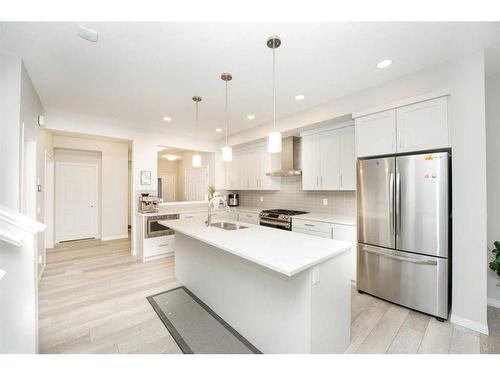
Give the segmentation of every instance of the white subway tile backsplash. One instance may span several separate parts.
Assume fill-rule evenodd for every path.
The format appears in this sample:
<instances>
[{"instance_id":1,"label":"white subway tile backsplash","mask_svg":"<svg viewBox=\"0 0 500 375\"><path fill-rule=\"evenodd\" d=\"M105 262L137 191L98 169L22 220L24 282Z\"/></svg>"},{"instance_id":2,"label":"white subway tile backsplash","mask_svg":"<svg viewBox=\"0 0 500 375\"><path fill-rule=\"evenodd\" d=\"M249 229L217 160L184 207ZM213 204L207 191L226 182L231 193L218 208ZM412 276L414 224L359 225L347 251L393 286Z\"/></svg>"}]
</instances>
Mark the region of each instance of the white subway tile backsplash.
<instances>
[{"instance_id":1,"label":"white subway tile backsplash","mask_svg":"<svg viewBox=\"0 0 500 375\"><path fill-rule=\"evenodd\" d=\"M302 180L300 176L282 178L280 191L238 191L240 198L240 205L245 206L268 208L278 208L302 210L313 212L335 214L355 217L356 213L356 196L354 191L302 191ZM323 199L328 199L328 206L323 205ZM260 197L264 197L262 203Z\"/></svg>"}]
</instances>

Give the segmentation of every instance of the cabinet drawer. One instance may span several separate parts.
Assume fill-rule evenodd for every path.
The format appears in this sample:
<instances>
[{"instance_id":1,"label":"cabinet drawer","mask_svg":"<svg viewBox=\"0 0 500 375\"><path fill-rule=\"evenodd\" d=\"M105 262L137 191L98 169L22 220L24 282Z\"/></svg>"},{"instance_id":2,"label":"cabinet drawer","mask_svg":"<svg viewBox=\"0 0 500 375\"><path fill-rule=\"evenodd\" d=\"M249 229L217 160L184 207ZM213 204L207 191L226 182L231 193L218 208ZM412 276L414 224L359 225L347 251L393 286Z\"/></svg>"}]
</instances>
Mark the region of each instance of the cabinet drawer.
<instances>
[{"instance_id":1,"label":"cabinet drawer","mask_svg":"<svg viewBox=\"0 0 500 375\"><path fill-rule=\"evenodd\" d=\"M322 232L311 230L300 228L294 227L292 230L293 232L310 235L313 236L325 238L331 238L331 237L330 233L326 232Z\"/></svg>"},{"instance_id":2,"label":"cabinet drawer","mask_svg":"<svg viewBox=\"0 0 500 375\"><path fill-rule=\"evenodd\" d=\"M253 224L259 224L260 219L258 213L242 212L240 211L238 214L238 219L239 221Z\"/></svg>"},{"instance_id":3,"label":"cabinet drawer","mask_svg":"<svg viewBox=\"0 0 500 375\"><path fill-rule=\"evenodd\" d=\"M331 236L332 228L332 224L323 222L314 221L310 220L296 219L292 218L292 228L295 229L295 228L306 229L306 230L319 232L328 233L329 236Z\"/></svg>"},{"instance_id":4,"label":"cabinet drawer","mask_svg":"<svg viewBox=\"0 0 500 375\"><path fill-rule=\"evenodd\" d=\"M167 253L172 253L174 250L175 236L164 236L160 237L157 237L144 240L144 252L143 256L146 258L148 257L155 256Z\"/></svg>"},{"instance_id":5,"label":"cabinet drawer","mask_svg":"<svg viewBox=\"0 0 500 375\"><path fill-rule=\"evenodd\" d=\"M180 219L186 219L195 218L199 217L206 216L206 213L204 212L196 212L192 213L182 213L179 215Z\"/></svg>"}]
</instances>

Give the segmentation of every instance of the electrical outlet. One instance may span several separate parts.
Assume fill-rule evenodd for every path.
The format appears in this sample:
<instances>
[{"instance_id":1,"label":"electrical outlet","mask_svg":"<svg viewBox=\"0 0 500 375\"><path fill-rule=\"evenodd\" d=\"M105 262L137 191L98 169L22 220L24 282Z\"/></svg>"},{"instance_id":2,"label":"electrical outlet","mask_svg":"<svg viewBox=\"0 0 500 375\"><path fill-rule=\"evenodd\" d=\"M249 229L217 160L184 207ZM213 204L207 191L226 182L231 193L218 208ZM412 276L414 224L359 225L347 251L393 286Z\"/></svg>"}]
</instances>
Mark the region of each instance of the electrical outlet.
<instances>
[{"instance_id":1,"label":"electrical outlet","mask_svg":"<svg viewBox=\"0 0 500 375\"><path fill-rule=\"evenodd\" d=\"M264 197L262 196L260 196L260 202L263 202L264 201Z\"/></svg>"},{"instance_id":2,"label":"electrical outlet","mask_svg":"<svg viewBox=\"0 0 500 375\"><path fill-rule=\"evenodd\" d=\"M324 206L328 206L328 199L326 198L323 199L323 204Z\"/></svg>"}]
</instances>

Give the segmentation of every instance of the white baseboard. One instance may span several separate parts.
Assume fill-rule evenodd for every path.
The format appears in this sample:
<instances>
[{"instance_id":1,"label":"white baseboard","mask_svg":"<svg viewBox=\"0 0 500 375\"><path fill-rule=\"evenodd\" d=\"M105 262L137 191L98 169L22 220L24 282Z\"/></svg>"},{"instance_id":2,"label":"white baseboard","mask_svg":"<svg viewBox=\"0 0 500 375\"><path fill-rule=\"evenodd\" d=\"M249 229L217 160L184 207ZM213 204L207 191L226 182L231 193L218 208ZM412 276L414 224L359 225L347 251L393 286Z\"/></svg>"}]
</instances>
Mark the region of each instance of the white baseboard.
<instances>
[{"instance_id":1,"label":"white baseboard","mask_svg":"<svg viewBox=\"0 0 500 375\"><path fill-rule=\"evenodd\" d=\"M38 281L39 283L41 279L45 269L45 265L44 264L41 270L39 275L38 276Z\"/></svg>"},{"instance_id":2,"label":"white baseboard","mask_svg":"<svg viewBox=\"0 0 500 375\"><path fill-rule=\"evenodd\" d=\"M109 241L113 240L124 239L128 238L128 234L122 234L124 235L119 235L106 237L102 237L101 240L102 241Z\"/></svg>"},{"instance_id":3,"label":"white baseboard","mask_svg":"<svg viewBox=\"0 0 500 375\"><path fill-rule=\"evenodd\" d=\"M480 323L452 314L449 320L453 323L464 327L478 332L483 334L488 335L488 326L489 325Z\"/></svg>"},{"instance_id":4,"label":"white baseboard","mask_svg":"<svg viewBox=\"0 0 500 375\"><path fill-rule=\"evenodd\" d=\"M489 298L487 300L488 305L489 305L496 308L500 308L500 301L499 299Z\"/></svg>"}]
</instances>

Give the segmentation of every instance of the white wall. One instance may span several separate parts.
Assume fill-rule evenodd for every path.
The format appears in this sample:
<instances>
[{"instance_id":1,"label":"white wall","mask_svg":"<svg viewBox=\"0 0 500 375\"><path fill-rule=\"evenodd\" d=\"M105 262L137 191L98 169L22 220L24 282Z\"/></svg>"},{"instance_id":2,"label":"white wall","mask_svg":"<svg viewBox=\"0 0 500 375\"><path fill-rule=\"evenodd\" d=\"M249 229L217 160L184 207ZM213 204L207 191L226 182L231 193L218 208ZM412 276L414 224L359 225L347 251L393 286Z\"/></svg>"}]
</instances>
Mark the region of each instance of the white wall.
<instances>
[{"instance_id":1,"label":"white wall","mask_svg":"<svg viewBox=\"0 0 500 375\"><path fill-rule=\"evenodd\" d=\"M500 73L486 77L486 118L487 140L487 160L488 204L488 243L490 248L493 248L493 242L497 240L500 241L500 140ZM500 280L496 273L488 268L488 302L496 307L500 307L500 287L497 286ZM488 249L488 260L493 256Z\"/></svg>"},{"instance_id":2,"label":"white wall","mask_svg":"<svg viewBox=\"0 0 500 375\"><path fill-rule=\"evenodd\" d=\"M449 110L450 114L450 135L453 154L453 261L452 320L456 322L484 332L487 330L487 280L486 259L487 231L486 208L486 149L485 126L484 63L484 52L479 52L427 69L380 86L337 99L302 112L276 120L278 130L285 132L345 115L432 91L447 88L451 90ZM264 138L271 129L271 124L266 124L231 136L228 143L234 145Z\"/></svg>"},{"instance_id":3,"label":"white wall","mask_svg":"<svg viewBox=\"0 0 500 375\"><path fill-rule=\"evenodd\" d=\"M128 237L128 206L129 202L128 195L128 144L126 143L107 141L85 138L54 135L53 140L54 148L99 152L101 153L101 240L124 238Z\"/></svg>"},{"instance_id":4,"label":"white wall","mask_svg":"<svg viewBox=\"0 0 500 375\"><path fill-rule=\"evenodd\" d=\"M85 151L68 149L54 148L55 171L57 171L57 163L65 162L68 163L73 163L92 164L97 165L98 192L97 207L97 222L98 230L97 235L100 239L102 235L101 231L102 225L102 181L102 156L100 151ZM55 233L57 233L61 218L58 217L56 211L54 211L55 215ZM56 189L55 194L56 196L55 201L57 201L59 193ZM55 241L59 240L56 234ZM54 173L57 177L57 172ZM126 200L124 203L128 203Z\"/></svg>"},{"instance_id":5,"label":"white wall","mask_svg":"<svg viewBox=\"0 0 500 375\"><path fill-rule=\"evenodd\" d=\"M19 210L20 204L20 137L20 99L21 59L8 55L0 54L0 130L1 134L0 139L0 170L2 174L2 181L0 184L0 204L15 210Z\"/></svg>"},{"instance_id":6,"label":"white wall","mask_svg":"<svg viewBox=\"0 0 500 375\"><path fill-rule=\"evenodd\" d=\"M44 115L44 109L27 72L22 63L21 78L21 102L20 121L24 126L24 140L36 142L36 174L37 184L42 185L42 191L36 193L36 220L45 223L45 190L46 185L45 180L45 157L46 153L53 155L52 134L43 127L38 125L38 115ZM38 274L40 275L43 271L46 259L45 240L45 234L40 232L37 236L37 254L42 257L41 262L38 263ZM34 186L29 188L35 189L37 187Z\"/></svg>"}]
</instances>

